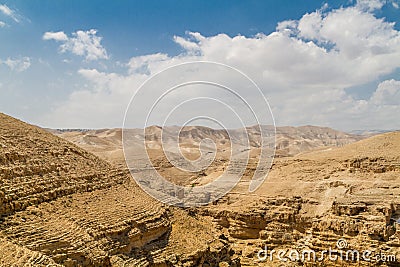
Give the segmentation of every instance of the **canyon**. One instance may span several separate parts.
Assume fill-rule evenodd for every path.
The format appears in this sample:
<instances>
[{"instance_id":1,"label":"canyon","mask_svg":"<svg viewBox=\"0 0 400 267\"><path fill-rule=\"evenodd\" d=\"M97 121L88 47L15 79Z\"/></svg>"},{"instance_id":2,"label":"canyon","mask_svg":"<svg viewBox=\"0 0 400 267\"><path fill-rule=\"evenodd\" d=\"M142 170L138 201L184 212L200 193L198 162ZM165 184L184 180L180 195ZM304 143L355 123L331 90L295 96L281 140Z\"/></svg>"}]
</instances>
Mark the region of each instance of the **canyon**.
<instances>
[{"instance_id":1,"label":"canyon","mask_svg":"<svg viewBox=\"0 0 400 267\"><path fill-rule=\"evenodd\" d=\"M207 206L185 208L168 206L148 196L135 182L126 166L122 145L122 129L87 130L45 130L0 113L0 228L0 266L400 266L400 131L368 136L352 135L324 127L309 126L295 127L280 127L276 128L275 158L265 182L254 192L248 192L249 180L256 167L257 155L257 127L248 127L251 154L244 176L231 192ZM163 153L161 133L166 134L176 131L175 127L165 128L152 126L147 129L129 129L134 135L145 136L150 148L149 156L159 172L173 182L194 186L207 183L222 172L228 163L229 145L231 141L223 130L192 126L180 129L179 143L186 157L200 157L199 145L203 139L212 140L216 146L215 162L203 172L187 174L170 164ZM319 261L307 260L282 261L275 257L260 259L260 250L313 250L318 254L330 248L338 250L339 240L344 244L343 250L371 251L371 255L388 256L384 259L380 258L349 260L325 258ZM232 143L242 141L233 134Z\"/></svg>"}]
</instances>

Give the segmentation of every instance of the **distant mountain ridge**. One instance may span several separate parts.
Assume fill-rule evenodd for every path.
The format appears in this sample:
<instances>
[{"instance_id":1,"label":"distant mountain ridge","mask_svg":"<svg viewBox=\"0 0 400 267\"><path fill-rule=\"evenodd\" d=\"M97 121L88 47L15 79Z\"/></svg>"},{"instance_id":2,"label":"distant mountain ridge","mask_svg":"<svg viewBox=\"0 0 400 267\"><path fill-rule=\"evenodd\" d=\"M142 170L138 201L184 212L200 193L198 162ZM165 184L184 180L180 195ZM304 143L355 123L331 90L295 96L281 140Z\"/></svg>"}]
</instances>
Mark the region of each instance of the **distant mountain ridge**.
<instances>
[{"instance_id":1,"label":"distant mountain ridge","mask_svg":"<svg viewBox=\"0 0 400 267\"><path fill-rule=\"evenodd\" d=\"M372 129L370 130L353 130L348 132L351 134L352 134L364 136L371 136L379 134L381 134L389 132L393 132L400 131L399 129L385 130L376 129Z\"/></svg>"},{"instance_id":2,"label":"distant mountain ridge","mask_svg":"<svg viewBox=\"0 0 400 267\"><path fill-rule=\"evenodd\" d=\"M275 147L276 151L275 156L280 157L293 156L298 154L316 149L328 147L338 147L361 140L366 136L362 136L338 131L328 127L308 126L295 127L289 126L282 126L276 127ZM104 129L92 130L80 129L72 130L48 130L53 133L82 147L110 161L122 166L126 165L122 149L122 129L117 128L115 129ZM146 135L146 140L152 143L152 147L161 147L161 133L163 133L164 141L169 142L175 138L174 134L180 131L179 135L180 143L183 147L198 147L199 142L204 139L212 139L218 147L223 147L230 144L229 136L227 131L222 129L214 129L202 126L187 126L182 128L178 126L167 126L163 128L159 126L150 126L145 129ZM246 128L249 138L250 148L256 148L260 147L260 128L257 125ZM229 130L232 138L232 142L240 143L248 140L242 140L241 129ZM129 135L144 138L144 129L128 129ZM273 136L274 130L273 126L262 126L263 131ZM271 143L266 145L274 146L271 138ZM139 145L140 138L137 141Z\"/></svg>"}]
</instances>

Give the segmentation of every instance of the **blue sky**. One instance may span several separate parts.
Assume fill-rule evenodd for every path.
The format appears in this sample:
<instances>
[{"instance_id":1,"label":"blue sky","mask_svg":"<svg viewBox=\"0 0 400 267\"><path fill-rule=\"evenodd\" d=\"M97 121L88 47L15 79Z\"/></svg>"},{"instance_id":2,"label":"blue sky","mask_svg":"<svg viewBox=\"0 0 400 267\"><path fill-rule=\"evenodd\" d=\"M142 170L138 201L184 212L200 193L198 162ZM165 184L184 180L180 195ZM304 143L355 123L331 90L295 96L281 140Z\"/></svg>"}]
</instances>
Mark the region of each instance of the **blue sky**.
<instances>
[{"instance_id":1,"label":"blue sky","mask_svg":"<svg viewBox=\"0 0 400 267\"><path fill-rule=\"evenodd\" d=\"M114 60L123 60L133 56L161 52L173 55L180 51L180 47L173 42L173 35L182 35L187 31L200 32L207 37L221 33L225 33L231 36L241 35L252 36L259 32L268 33L274 31L278 22L288 19L298 19L306 13L314 11L322 6L326 1L305 0L296 2L287 0L279 1L139 1L98 1L94 2L70 1L32 0L34 1L7 1L1 2L25 17L20 24L10 21L11 26L1 30L1 39L8 41L1 44L1 56L18 56L30 50L32 56L41 57L47 52L48 44L44 45L41 37L45 31L62 31L70 33L80 29L97 29L104 38L103 44L112 54ZM329 4L333 7L350 5L348 1L334 1Z\"/></svg>"},{"instance_id":2,"label":"blue sky","mask_svg":"<svg viewBox=\"0 0 400 267\"><path fill-rule=\"evenodd\" d=\"M287 1L49 1L0 1L0 111L44 127L90 128L121 127L123 112L127 104L126 100L145 79L136 72L137 64L144 64L150 75L163 67L190 60L209 60L231 65L245 72L260 85L269 101L278 125L295 125L312 124L332 127L344 130L381 128L388 129L400 128L399 121L394 113L399 111L400 102L392 100L400 97L400 64L394 63L400 55L399 27L400 17L398 1ZM246 54L236 54L238 51L251 51ZM251 61L255 58L259 61L256 65ZM280 35L279 43L274 35ZM355 69L359 69L353 74L349 73ZM281 52L280 47L287 49Z\"/></svg>"},{"instance_id":3,"label":"blue sky","mask_svg":"<svg viewBox=\"0 0 400 267\"><path fill-rule=\"evenodd\" d=\"M1 42L1 54L7 56L17 56L30 49L33 56L41 57L46 50L40 37L46 31L54 31L61 30L68 33L81 29L99 29L102 36L106 37L103 42L112 53L114 60L124 60L128 57L145 54L156 53L161 51L173 55L179 52L180 48L171 38L175 35L182 35L187 31L200 32L206 36L215 35L219 33L225 33L231 36L239 35L252 36L260 32L267 33L274 31L278 22L289 19L298 19L308 12L312 12L322 7L327 1L306 0L302 1L283 0L279 1L233 1L229 0L219 1L119 1L95 1L97 3L77 1L55 1L47 0L17 1L3 1L2 3L16 10L23 16L22 23L2 30L1 35L8 42ZM379 17L385 16L390 21L399 21L397 9L386 7L384 11L376 12ZM351 5L352 1L329 1L329 8L335 8Z\"/></svg>"}]
</instances>

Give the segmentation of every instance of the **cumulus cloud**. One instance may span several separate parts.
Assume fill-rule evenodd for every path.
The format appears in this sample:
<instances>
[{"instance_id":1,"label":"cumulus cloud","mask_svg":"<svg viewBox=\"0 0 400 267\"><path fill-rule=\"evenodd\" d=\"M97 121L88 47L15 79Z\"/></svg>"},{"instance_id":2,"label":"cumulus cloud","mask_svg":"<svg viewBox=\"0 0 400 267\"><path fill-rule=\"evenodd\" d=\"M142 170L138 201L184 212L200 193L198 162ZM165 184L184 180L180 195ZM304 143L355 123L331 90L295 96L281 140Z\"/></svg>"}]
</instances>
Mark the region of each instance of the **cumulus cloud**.
<instances>
[{"instance_id":1,"label":"cumulus cloud","mask_svg":"<svg viewBox=\"0 0 400 267\"><path fill-rule=\"evenodd\" d=\"M87 80L87 84L83 85L81 90L73 92L65 103L58 103L52 114L48 114L44 119L44 124L54 127L58 127L93 128L105 127L106 123L108 127L121 127L125 110L134 91L147 77L147 75L137 74L125 76L114 73L107 73L99 71L95 69L81 69L77 71L79 75Z\"/></svg>"},{"instance_id":2,"label":"cumulus cloud","mask_svg":"<svg viewBox=\"0 0 400 267\"><path fill-rule=\"evenodd\" d=\"M138 72L141 73L145 73L150 74L149 65L152 64L157 63L168 60L169 58L167 54L159 53L155 54L148 55L132 57L127 65L129 68L129 72L132 73Z\"/></svg>"},{"instance_id":3,"label":"cumulus cloud","mask_svg":"<svg viewBox=\"0 0 400 267\"><path fill-rule=\"evenodd\" d=\"M385 0L357 0L357 2L356 7L362 10L365 10L371 12L382 8L387 1Z\"/></svg>"},{"instance_id":4,"label":"cumulus cloud","mask_svg":"<svg viewBox=\"0 0 400 267\"><path fill-rule=\"evenodd\" d=\"M348 107L347 114L353 118L352 122L354 123L353 127L358 127L361 129L399 129L398 116L400 112L400 81L392 79L383 81L377 86L377 88L370 98L365 100L352 100L352 106Z\"/></svg>"},{"instance_id":5,"label":"cumulus cloud","mask_svg":"<svg viewBox=\"0 0 400 267\"><path fill-rule=\"evenodd\" d=\"M174 36L174 41L178 44L184 49L186 53L191 53L195 54L201 50L200 48L201 42L205 39L200 33L194 32L187 32L188 38L184 38L180 36Z\"/></svg>"},{"instance_id":6,"label":"cumulus cloud","mask_svg":"<svg viewBox=\"0 0 400 267\"><path fill-rule=\"evenodd\" d=\"M8 58L5 60L0 60L0 63L3 64L7 66L12 70L19 72L25 71L26 70L31 66L31 62L29 57L25 57L18 59L14 59Z\"/></svg>"},{"instance_id":7,"label":"cumulus cloud","mask_svg":"<svg viewBox=\"0 0 400 267\"><path fill-rule=\"evenodd\" d=\"M54 114L49 120L70 123L58 127L83 127L89 121L94 124L89 127L117 127L122 125L114 118L122 118L123 112L129 99L142 82L152 74L172 65L193 60L214 61L227 64L237 68L250 76L259 85L270 102L278 125L290 125L313 124L348 130L356 128L400 128L397 116L400 105L392 99L398 98L399 86L397 81L392 80L381 82L372 96L365 94L363 99L354 99L345 88L362 85L392 73L400 67L400 32L394 28L394 24L374 16L373 11L380 7L380 1L366 3L359 1L355 6L331 10L323 8L303 16L298 20L289 20L278 23L276 30L269 34L260 33L253 37L239 36L229 36L223 33L212 36L205 36L200 33L189 32L184 36L175 36L174 40L184 51L175 57L160 53L131 58L127 64L128 74L107 73L92 69L79 70L79 74L87 80L87 87L72 94L69 100L57 107ZM178 75L169 79L180 79Z\"/></svg>"},{"instance_id":8,"label":"cumulus cloud","mask_svg":"<svg viewBox=\"0 0 400 267\"><path fill-rule=\"evenodd\" d=\"M400 81L399 81L392 79L391 80L387 80L382 82L378 85L377 89L374 93L371 98L371 103L375 104L376 105L400 105Z\"/></svg>"},{"instance_id":9,"label":"cumulus cloud","mask_svg":"<svg viewBox=\"0 0 400 267\"><path fill-rule=\"evenodd\" d=\"M317 12L303 16L298 25L299 32L299 36L322 44L330 44L334 50L338 51L348 58L367 58L372 54L379 54L383 55L393 53L392 46L398 46L399 42L399 33L393 29L394 23L387 23L382 19L378 19L371 13L361 11L356 8L349 8L345 9L341 9L325 14ZM388 41L388 43L382 43L382 41Z\"/></svg>"},{"instance_id":10,"label":"cumulus cloud","mask_svg":"<svg viewBox=\"0 0 400 267\"><path fill-rule=\"evenodd\" d=\"M80 30L75 32L69 37L62 31L58 32L47 32L42 36L43 40L54 40L62 43L59 48L61 53L70 52L76 55L80 56L84 56L87 61L102 59L107 59L109 58L106 50L101 44L102 37L97 36L97 30L91 29L92 30L84 31Z\"/></svg>"},{"instance_id":11,"label":"cumulus cloud","mask_svg":"<svg viewBox=\"0 0 400 267\"><path fill-rule=\"evenodd\" d=\"M43 40L48 40L63 41L67 41L68 39L67 35L64 32L60 31L58 32L46 32L43 36Z\"/></svg>"}]
</instances>

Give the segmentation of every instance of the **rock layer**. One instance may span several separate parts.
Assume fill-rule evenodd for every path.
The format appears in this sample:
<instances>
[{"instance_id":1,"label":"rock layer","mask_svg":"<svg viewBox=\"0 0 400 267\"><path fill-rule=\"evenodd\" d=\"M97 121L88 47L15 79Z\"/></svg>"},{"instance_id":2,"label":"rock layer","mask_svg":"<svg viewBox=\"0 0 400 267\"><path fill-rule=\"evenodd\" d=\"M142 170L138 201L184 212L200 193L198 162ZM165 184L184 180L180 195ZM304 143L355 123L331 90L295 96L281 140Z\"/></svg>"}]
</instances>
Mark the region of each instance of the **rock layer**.
<instances>
[{"instance_id":1,"label":"rock layer","mask_svg":"<svg viewBox=\"0 0 400 267\"><path fill-rule=\"evenodd\" d=\"M39 128L22 122L0 113L0 266L135 266L195 266L199 264L213 265L223 260L231 264L229 244L219 241L218 234L213 230L211 221L200 218L193 218L183 211L166 208L143 192L132 180L126 170L116 168L92 154L74 145ZM193 230L191 238L186 244L185 231Z\"/></svg>"}]
</instances>

